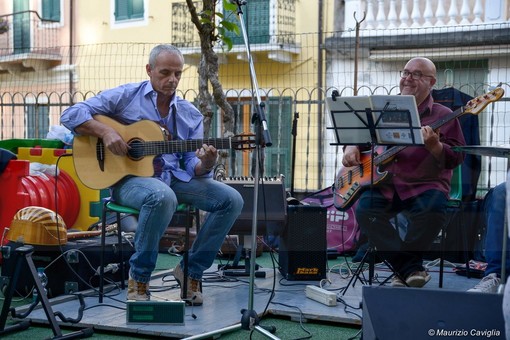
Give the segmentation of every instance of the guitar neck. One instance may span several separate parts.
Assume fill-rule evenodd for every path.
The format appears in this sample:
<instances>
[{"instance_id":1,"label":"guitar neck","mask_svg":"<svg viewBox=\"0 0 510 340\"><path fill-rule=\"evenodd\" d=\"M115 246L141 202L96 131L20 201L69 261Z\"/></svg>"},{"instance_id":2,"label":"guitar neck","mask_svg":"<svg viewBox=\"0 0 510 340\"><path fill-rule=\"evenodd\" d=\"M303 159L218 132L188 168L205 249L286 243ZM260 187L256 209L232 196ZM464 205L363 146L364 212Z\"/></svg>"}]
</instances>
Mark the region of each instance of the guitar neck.
<instances>
[{"instance_id":1,"label":"guitar neck","mask_svg":"<svg viewBox=\"0 0 510 340\"><path fill-rule=\"evenodd\" d=\"M211 138L207 139L183 140L161 141L146 141L142 142L138 141L133 142L129 145L133 148L141 149L143 150L138 150L137 154L148 155L153 155L186 152L191 152L201 148L203 144L211 145L218 149L231 149L235 143L231 138Z\"/></svg>"}]
</instances>

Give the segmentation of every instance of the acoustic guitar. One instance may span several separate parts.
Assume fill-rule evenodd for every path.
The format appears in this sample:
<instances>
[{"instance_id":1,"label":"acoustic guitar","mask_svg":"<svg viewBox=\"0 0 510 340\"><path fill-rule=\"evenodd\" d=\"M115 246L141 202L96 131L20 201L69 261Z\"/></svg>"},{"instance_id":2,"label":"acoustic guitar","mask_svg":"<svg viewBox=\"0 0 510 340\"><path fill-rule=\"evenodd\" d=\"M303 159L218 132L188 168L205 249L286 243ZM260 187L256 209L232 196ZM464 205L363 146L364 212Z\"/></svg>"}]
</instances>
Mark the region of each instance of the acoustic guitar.
<instances>
[{"instance_id":1,"label":"acoustic guitar","mask_svg":"<svg viewBox=\"0 0 510 340\"><path fill-rule=\"evenodd\" d=\"M153 160L156 155L194 151L200 148L204 144L211 145L218 149L250 150L255 148L255 139L253 134L242 134L227 138L218 138L187 140L166 140L165 133L156 122L148 120L142 120L129 125L124 125L104 115L96 115L94 119L115 129L128 144L130 149L127 156L119 156L112 153L104 145L102 139L91 136L75 136L73 143L73 162L78 177L83 184L92 189L103 189L111 186L126 176L130 175L148 177L154 175Z\"/></svg>"},{"instance_id":2,"label":"acoustic guitar","mask_svg":"<svg viewBox=\"0 0 510 340\"><path fill-rule=\"evenodd\" d=\"M340 169L335 179L333 186L334 199L333 202L336 208L343 211L349 209L359 197L363 191L373 185L379 184L387 178L388 172L384 171L380 171L379 166L386 164L398 153L408 146L395 146L386 150L383 146L379 146L374 149L374 155L372 155L372 150L368 151L362 152L360 156L360 165L352 167L344 167ZM479 114L489 103L497 101L503 96L504 92L503 88L497 88L490 92L470 100L465 106L458 109L430 125L435 130L449 122L465 114Z\"/></svg>"}]
</instances>

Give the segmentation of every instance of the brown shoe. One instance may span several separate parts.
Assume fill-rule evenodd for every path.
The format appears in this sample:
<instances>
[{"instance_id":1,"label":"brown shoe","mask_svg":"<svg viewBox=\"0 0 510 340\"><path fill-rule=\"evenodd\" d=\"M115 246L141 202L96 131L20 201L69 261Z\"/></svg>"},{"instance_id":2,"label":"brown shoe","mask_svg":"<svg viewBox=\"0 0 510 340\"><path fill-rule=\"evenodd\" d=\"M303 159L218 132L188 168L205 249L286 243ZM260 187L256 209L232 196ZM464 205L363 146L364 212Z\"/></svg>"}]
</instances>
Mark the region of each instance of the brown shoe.
<instances>
[{"instance_id":1,"label":"brown shoe","mask_svg":"<svg viewBox=\"0 0 510 340\"><path fill-rule=\"evenodd\" d=\"M425 271L418 271L412 273L406 278L406 282L408 286L412 287L419 288L423 287L429 280L430 282L431 276Z\"/></svg>"},{"instance_id":2,"label":"brown shoe","mask_svg":"<svg viewBox=\"0 0 510 340\"><path fill-rule=\"evenodd\" d=\"M392 279L390 285L393 287L406 287L406 283L400 279L401 278L395 275Z\"/></svg>"},{"instance_id":3,"label":"brown shoe","mask_svg":"<svg viewBox=\"0 0 510 340\"><path fill-rule=\"evenodd\" d=\"M173 274L177 282L181 288L181 292L180 296L188 305L192 305L199 306L203 304L203 300L202 293L200 287L200 281L192 278L188 276L187 281L187 294L185 298L183 286L184 282L184 273L179 263L174 269Z\"/></svg>"},{"instance_id":4,"label":"brown shoe","mask_svg":"<svg viewBox=\"0 0 510 340\"><path fill-rule=\"evenodd\" d=\"M149 283L144 283L135 281L135 280L130 277L129 277L128 281L128 285L127 300L138 301L150 301Z\"/></svg>"}]
</instances>

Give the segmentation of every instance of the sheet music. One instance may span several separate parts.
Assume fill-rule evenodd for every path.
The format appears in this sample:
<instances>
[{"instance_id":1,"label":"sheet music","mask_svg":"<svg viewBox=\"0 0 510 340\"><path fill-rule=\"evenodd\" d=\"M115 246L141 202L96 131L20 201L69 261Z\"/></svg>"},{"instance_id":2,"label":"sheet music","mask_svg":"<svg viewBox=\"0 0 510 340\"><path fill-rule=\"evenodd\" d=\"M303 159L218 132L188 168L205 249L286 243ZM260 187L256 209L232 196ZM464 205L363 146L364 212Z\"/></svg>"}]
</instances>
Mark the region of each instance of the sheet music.
<instances>
[{"instance_id":1,"label":"sheet music","mask_svg":"<svg viewBox=\"0 0 510 340\"><path fill-rule=\"evenodd\" d=\"M382 145L393 145L397 144L404 145L423 145L424 143L415 97L410 95L375 95L373 96L363 96L326 98L327 107L331 115L335 137L337 145L354 144L364 144L371 143L374 139L371 134L369 118L372 120L372 125L375 135L376 143Z\"/></svg>"},{"instance_id":2,"label":"sheet music","mask_svg":"<svg viewBox=\"0 0 510 340\"><path fill-rule=\"evenodd\" d=\"M374 120L378 123L376 132L378 140L381 144L416 144L423 145L424 143L415 97L411 95L397 95L387 96L375 95L371 97ZM409 115L405 111L409 110Z\"/></svg>"},{"instance_id":3,"label":"sheet music","mask_svg":"<svg viewBox=\"0 0 510 340\"><path fill-rule=\"evenodd\" d=\"M342 134L335 133L335 137L337 144L357 144L366 143L371 140L371 137L366 116L365 114L359 114L357 117L353 111L364 112L366 108L371 106L370 98L366 96L360 96L358 97L353 97L339 98L335 101L330 97L326 98L326 102L328 109L331 113L335 128L342 128Z\"/></svg>"}]
</instances>

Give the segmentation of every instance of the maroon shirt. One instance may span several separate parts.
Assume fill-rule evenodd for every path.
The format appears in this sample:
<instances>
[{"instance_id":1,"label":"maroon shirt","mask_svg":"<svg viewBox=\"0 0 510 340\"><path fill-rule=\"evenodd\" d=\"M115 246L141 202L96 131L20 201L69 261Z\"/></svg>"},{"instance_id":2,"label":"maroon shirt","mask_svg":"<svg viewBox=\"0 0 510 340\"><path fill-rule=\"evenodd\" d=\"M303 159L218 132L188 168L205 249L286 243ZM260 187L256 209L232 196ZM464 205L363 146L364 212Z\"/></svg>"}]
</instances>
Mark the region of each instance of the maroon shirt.
<instances>
[{"instance_id":1,"label":"maroon shirt","mask_svg":"<svg viewBox=\"0 0 510 340\"><path fill-rule=\"evenodd\" d=\"M418 147L410 146L396 154L392 162L385 166L383 170L388 171L393 175L387 185L382 185L381 190L385 197L391 199L396 192L402 200L418 195L428 190L433 189L441 191L448 195L450 191L450 183L453 169L463 162L464 154L455 152L451 150L451 146L456 146L465 145L465 141L459 121L455 119L439 127L440 140L443 144L442 156L440 160L431 155L423 146ZM433 98L429 95L419 106L418 109L422 126L431 125L445 116L449 115L452 111L448 108L440 104L433 102Z\"/></svg>"}]
</instances>

